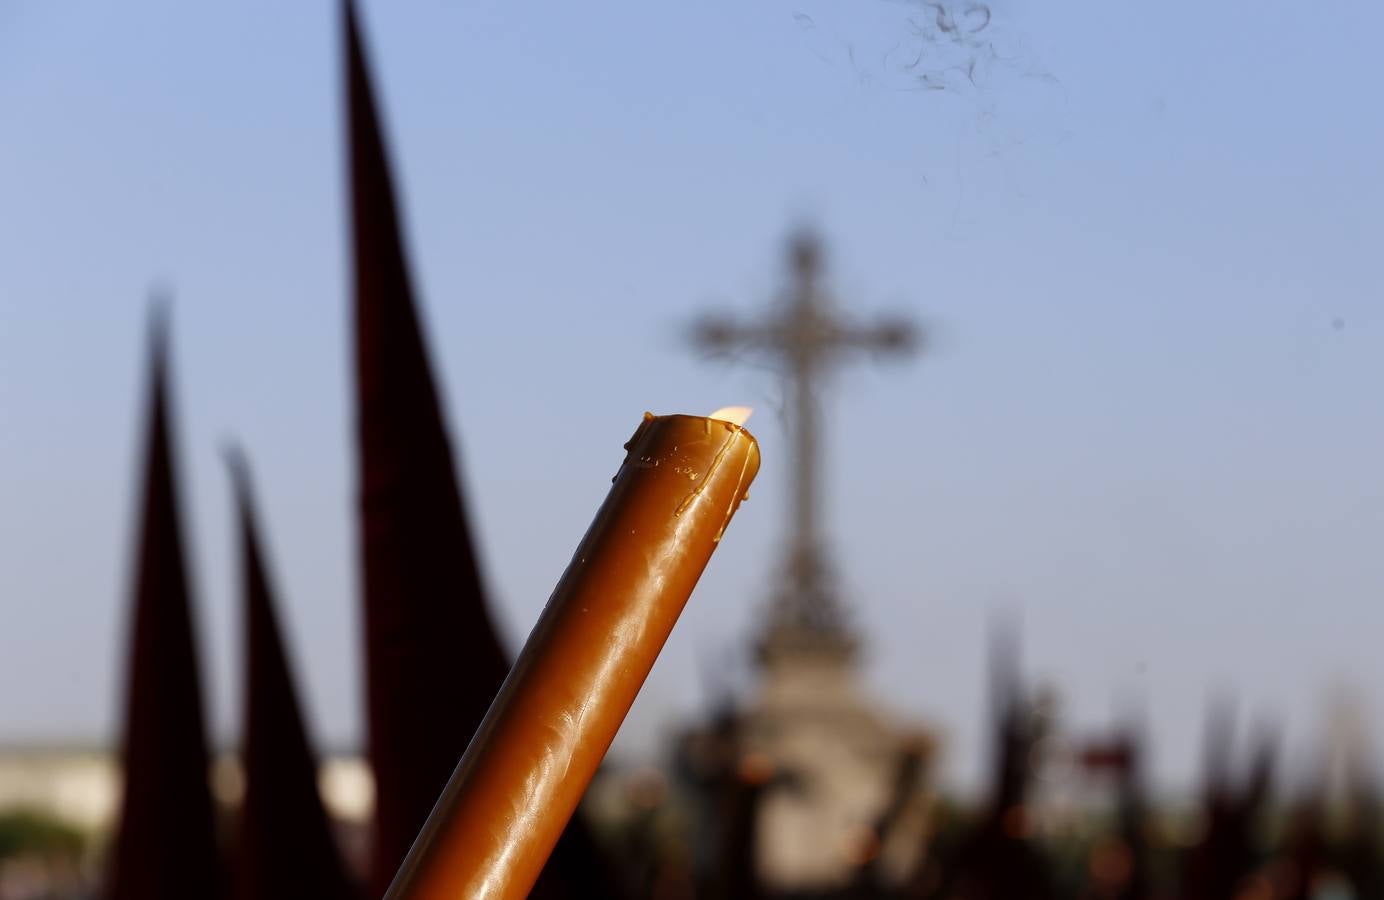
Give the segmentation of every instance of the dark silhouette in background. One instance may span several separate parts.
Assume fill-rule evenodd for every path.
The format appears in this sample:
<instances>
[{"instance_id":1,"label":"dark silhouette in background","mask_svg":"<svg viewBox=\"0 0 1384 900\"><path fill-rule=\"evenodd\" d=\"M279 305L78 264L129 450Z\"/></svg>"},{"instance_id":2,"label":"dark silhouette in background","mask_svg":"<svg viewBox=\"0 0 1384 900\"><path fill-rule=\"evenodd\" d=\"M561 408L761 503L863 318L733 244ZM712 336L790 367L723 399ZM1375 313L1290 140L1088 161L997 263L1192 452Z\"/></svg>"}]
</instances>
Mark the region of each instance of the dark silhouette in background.
<instances>
[{"instance_id":1,"label":"dark silhouette in background","mask_svg":"<svg viewBox=\"0 0 1384 900\"><path fill-rule=\"evenodd\" d=\"M969 900L1002 900L1021 897L1042 900L1055 897L1051 873L1031 841L1032 818L1028 803L1035 758L1034 751L1042 731L1015 662L1017 638L1002 632L992 652L992 693L995 709L990 796L979 820L953 854L939 859L935 871L922 870L922 879L912 888L916 896L930 898L965 898Z\"/></svg>"},{"instance_id":2,"label":"dark silhouette in background","mask_svg":"<svg viewBox=\"0 0 1384 900\"><path fill-rule=\"evenodd\" d=\"M348 875L317 788L317 760L309 742L278 621L259 537L247 461L237 450L227 454L240 523L241 586L243 598L246 701L242 750L245 788L240 810L235 873L236 896L245 900L289 900L309 897L324 900L357 900L360 889Z\"/></svg>"},{"instance_id":3,"label":"dark silhouette in background","mask_svg":"<svg viewBox=\"0 0 1384 900\"><path fill-rule=\"evenodd\" d=\"M369 754L378 787L371 885L377 896L387 888L509 669L488 616L460 488L454 475L452 454L418 324L386 156L354 11L348 2L345 9L350 188L354 270L356 417Z\"/></svg>"},{"instance_id":4,"label":"dark silhouette in background","mask_svg":"<svg viewBox=\"0 0 1384 900\"><path fill-rule=\"evenodd\" d=\"M361 559L363 567L370 756L376 780L376 819L371 884L376 893L384 893L508 672L510 664L498 640L488 609L461 491L416 312L390 173L354 7L345 3L353 259ZM618 891L606 874L602 856L578 816L566 831L534 893L545 896L587 896L598 885L604 897Z\"/></svg>"},{"instance_id":5,"label":"dark silhouette in background","mask_svg":"<svg viewBox=\"0 0 1384 900\"><path fill-rule=\"evenodd\" d=\"M137 535L132 624L129 648L126 717L122 752L124 793L105 893L109 900L223 897L224 882L208 778L209 757L205 735L199 671L173 455L173 427L169 408L167 328L163 306L156 306L151 327L149 381L140 517Z\"/></svg>"},{"instance_id":6,"label":"dark silhouette in background","mask_svg":"<svg viewBox=\"0 0 1384 900\"><path fill-rule=\"evenodd\" d=\"M1212 714L1209 731L1207 769L1203 807L1206 820L1203 839L1193 852L1188 863L1181 890L1182 900L1210 900L1214 898L1233 897L1259 861L1260 850L1255 831L1264 813L1274 772L1276 742L1267 735L1257 736L1251 762L1243 778L1237 778L1232 764L1233 722L1228 709L1215 709Z\"/></svg>"}]
</instances>

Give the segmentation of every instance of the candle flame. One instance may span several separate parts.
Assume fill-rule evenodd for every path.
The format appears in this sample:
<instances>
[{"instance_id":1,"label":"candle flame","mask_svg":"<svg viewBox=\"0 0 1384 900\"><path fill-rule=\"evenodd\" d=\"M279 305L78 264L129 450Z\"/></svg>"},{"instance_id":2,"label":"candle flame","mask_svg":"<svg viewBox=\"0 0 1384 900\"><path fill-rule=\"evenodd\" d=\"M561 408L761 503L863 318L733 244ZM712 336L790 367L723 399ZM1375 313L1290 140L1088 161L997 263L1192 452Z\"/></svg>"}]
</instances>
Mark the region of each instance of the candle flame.
<instances>
[{"instance_id":1,"label":"candle flame","mask_svg":"<svg viewBox=\"0 0 1384 900\"><path fill-rule=\"evenodd\" d=\"M743 406L726 406L711 413L708 418L729 422L742 427L752 414L752 408Z\"/></svg>"}]
</instances>

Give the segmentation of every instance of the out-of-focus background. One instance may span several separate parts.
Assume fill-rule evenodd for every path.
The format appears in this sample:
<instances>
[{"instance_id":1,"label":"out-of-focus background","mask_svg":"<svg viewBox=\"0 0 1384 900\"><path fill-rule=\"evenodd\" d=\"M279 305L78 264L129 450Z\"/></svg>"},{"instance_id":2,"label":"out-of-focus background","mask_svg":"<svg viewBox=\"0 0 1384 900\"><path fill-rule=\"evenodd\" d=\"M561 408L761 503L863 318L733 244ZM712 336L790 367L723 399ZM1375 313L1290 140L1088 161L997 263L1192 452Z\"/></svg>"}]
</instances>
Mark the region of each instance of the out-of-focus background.
<instances>
[{"instance_id":1,"label":"out-of-focus background","mask_svg":"<svg viewBox=\"0 0 1384 900\"><path fill-rule=\"evenodd\" d=\"M1139 847L1100 843L1136 755L1140 806L1164 825L1144 896L1216 896L1184 887L1208 825L1206 754L1263 726L1277 759L1230 896L1291 896L1278 875L1297 797L1350 806L1368 792L1382 713L1384 537L1384 310L1378 261L1384 141L1374 49L1384 13L1369 4L818 1L691 4L358 4L427 353L500 646L517 650L600 501L640 415L751 405L765 467L638 700L585 806L593 828L631 895L1008 896L1005 886L955 887L968 822L986 822L1007 746L1025 759L1027 825L1000 831L1046 861L1058 896L1101 896ZM365 691L349 190L342 11L337 4L18 3L0 5L0 754L0 897L86 896L105 884L121 815L142 504L150 295L165 297L174 454L214 803L233 819L248 776L238 759L246 706L235 514L221 449L232 439L250 455L285 645L321 768L318 782L350 870L366 873L375 803ZM812 547L843 617L822 648L765 659L796 559L790 496L804 476L823 498ZM804 382L772 339L807 315L828 322ZM1313 896L1368 896L1338 850L1321 851ZM738 815L756 837L743 884L709 835ZM808 389L821 465L805 475L797 391ZM670 836L656 847L628 845L629 823L657 814ZM806 288L790 249L810 253L818 280ZM1206 725L1226 718L1237 737L1217 744ZM754 797L719 804L728 777ZM1237 743L1232 771L1254 769Z\"/></svg>"}]
</instances>

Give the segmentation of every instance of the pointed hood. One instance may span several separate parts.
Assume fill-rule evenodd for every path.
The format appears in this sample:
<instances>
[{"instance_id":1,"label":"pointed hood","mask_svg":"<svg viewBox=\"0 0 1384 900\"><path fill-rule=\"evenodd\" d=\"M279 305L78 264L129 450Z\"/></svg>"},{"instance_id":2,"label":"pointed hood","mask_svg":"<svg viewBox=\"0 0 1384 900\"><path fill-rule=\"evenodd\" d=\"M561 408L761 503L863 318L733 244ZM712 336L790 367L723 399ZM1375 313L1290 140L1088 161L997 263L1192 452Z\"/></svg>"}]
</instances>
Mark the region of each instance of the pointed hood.
<instances>
[{"instance_id":1,"label":"pointed hood","mask_svg":"<svg viewBox=\"0 0 1384 900\"><path fill-rule=\"evenodd\" d=\"M349 162L353 234L356 385L369 748L378 788L372 887L382 894L420 829L509 669L487 611L452 455L414 305L386 156L354 11L345 4L349 122Z\"/></svg>"},{"instance_id":2,"label":"pointed hood","mask_svg":"<svg viewBox=\"0 0 1384 900\"><path fill-rule=\"evenodd\" d=\"M156 315L153 325L140 521L137 545L123 753L124 791L105 896L111 900L155 900L222 896L223 875L216 845L213 805L208 785L208 757L188 581L179 516L167 388L167 347L163 314Z\"/></svg>"},{"instance_id":3,"label":"pointed hood","mask_svg":"<svg viewBox=\"0 0 1384 900\"><path fill-rule=\"evenodd\" d=\"M981 900L1005 900L1019 896L1031 900L1052 900L1057 894L1051 871L1029 838L1030 818L1026 805L1029 782L1029 762L1032 749L1040 736L1032 703L1019 672L1017 632L1006 625L995 630L991 650L991 686L993 710L992 784L986 810L952 852L921 868L913 888L916 893L934 877L939 880L922 894L931 897L967 896Z\"/></svg>"},{"instance_id":4,"label":"pointed hood","mask_svg":"<svg viewBox=\"0 0 1384 900\"><path fill-rule=\"evenodd\" d=\"M1249 767L1241 779L1232 775L1231 748L1234 735L1233 721L1227 707L1220 711L1213 714L1209 732L1206 782L1203 813L1204 825L1202 836L1187 858L1178 896L1184 900L1213 900L1233 896L1244 878L1253 871L1259 851L1256 826L1264 811L1275 769L1276 741L1268 730L1257 737Z\"/></svg>"},{"instance_id":5,"label":"pointed hood","mask_svg":"<svg viewBox=\"0 0 1384 900\"><path fill-rule=\"evenodd\" d=\"M272 900L310 897L325 900L346 900L357 896L337 848L317 787L317 761L310 747L277 618L258 534L248 467L242 455L233 451L228 456L239 515L241 576L244 615L246 667L243 759L245 790L239 826L236 895L247 900Z\"/></svg>"},{"instance_id":6,"label":"pointed hood","mask_svg":"<svg viewBox=\"0 0 1384 900\"><path fill-rule=\"evenodd\" d=\"M370 756L376 780L376 815L371 890L384 893L508 673L509 663L489 615L462 497L416 311L380 124L353 3L344 2L347 63L360 508ZM535 897L619 896L617 881L578 812L565 831L533 892Z\"/></svg>"}]
</instances>

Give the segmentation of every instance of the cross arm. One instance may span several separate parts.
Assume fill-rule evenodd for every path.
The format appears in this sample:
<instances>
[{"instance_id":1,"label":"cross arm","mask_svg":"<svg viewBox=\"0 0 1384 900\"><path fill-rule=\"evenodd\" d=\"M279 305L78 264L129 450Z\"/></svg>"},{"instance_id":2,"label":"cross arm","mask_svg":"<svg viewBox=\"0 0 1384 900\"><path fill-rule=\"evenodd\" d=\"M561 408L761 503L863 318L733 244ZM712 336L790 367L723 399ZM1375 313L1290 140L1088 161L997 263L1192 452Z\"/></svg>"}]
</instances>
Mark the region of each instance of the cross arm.
<instances>
[{"instance_id":1,"label":"cross arm","mask_svg":"<svg viewBox=\"0 0 1384 900\"><path fill-rule=\"evenodd\" d=\"M691 328L691 336L693 344L706 353L725 353L740 349L760 349L774 346L778 340L778 330L772 327L742 323L729 316L721 315L706 315L694 321Z\"/></svg>"},{"instance_id":2,"label":"cross arm","mask_svg":"<svg viewBox=\"0 0 1384 900\"><path fill-rule=\"evenodd\" d=\"M836 328L830 339L830 343L843 348L869 351L884 355L907 356L923 348L926 343L926 333L909 320L899 316L895 317L882 317L869 326L845 326Z\"/></svg>"}]
</instances>

